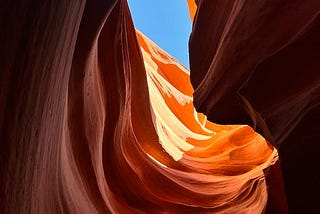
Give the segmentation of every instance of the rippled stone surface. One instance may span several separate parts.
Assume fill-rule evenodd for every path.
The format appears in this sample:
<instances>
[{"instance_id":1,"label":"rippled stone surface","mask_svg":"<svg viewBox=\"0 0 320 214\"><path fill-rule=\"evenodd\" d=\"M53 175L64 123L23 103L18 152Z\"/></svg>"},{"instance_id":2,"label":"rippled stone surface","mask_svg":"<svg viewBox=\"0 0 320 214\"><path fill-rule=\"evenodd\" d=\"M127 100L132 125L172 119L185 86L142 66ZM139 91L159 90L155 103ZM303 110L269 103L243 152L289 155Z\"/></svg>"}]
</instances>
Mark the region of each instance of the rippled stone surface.
<instances>
[{"instance_id":1,"label":"rippled stone surface","mask_svg":"<svg viewBox=\"0 0 320 214\"><path fill-rule=\"evenodd\" d=\"M199 112L205 113L210 120L223 124L243 123L252 125L260 133L279 149L279 154L283 171L290 212L295 213L319 213L318 201L314 196L320 191L319 174L317 168L320 131L320 75L319 67L320 49L320 1L314 0L303 1L299 0L289 1L285 0L267 1L236 0L224 1L197 0L187 2L196 3L198 7L189 44L191 81L194 88L194 105Z\"/></svg>"},{"instance_id":2,"label":"rippled stone surface","mask_svg":"<svg viewBox=\"0 0 320 214\"><path fill-rule=\"evenodd\" d=\"M228 29L229 24L223 23L214 30L209 19L202 25L200 16L209 17L214 12L216 3L212 1L197 1L198 8L193 4L190 14L195 17L190 43L191 67L191 83L188 70L134 28L126 1L53 1L44 0L32 2L5 1L1 7L0 20L1 25L0 74L0 205L2 213L239 213L262 213L267 204L268 196L265 174L269 167L269 195L281 200L281 171L278 164L272 167L278 157L278 151L248 125L220 125L209 121L205 115L195 110L192 99L201 100L201 90L213 91L211 87L197 87L196 83L204 74L210 76L214 73L210 67L203 70L211 61L207 57L216 52L209 39L222 28ZM241 11L245 7L250 12L249 1L229 1L236 4L227 3L219 4L219 15L221 19L233 9ZM311 68L313 81L309 80L311 93L317 89L313 83L318 81ZM237 114L232 105L224 105L230 116ZM229 91L219 90L219 96L229 99ZM223 111L217 121L229 122ZM268 207L275 208L276 200L268 200ZM239 81L238 76L232 76L232 80L227 86ZM244 94L243 98L249 106L251 99ZM229 60L229 53L218 58ZM245 59L254 61L260 54ZM310 24L317 24L315 14ZM233 124L247 124L239 119ZM196 65L202 55L204 62ZM270 12L278 8L275 2ZM299 13L299 17L307 17L306 13ZM282 36L274 32L275 39ZM203 105L196 101L196 108ZM211 109L212 105L208 103L206 109ZM252 8L262 8L254 4ZM280 206L285 207L285 199ZM234 51L231 47L230 58ZM205 42L207 47L202 51ZM227 83L222 79L220 84ZM209 76L206 81L213 80ZM258 93L260 84L256 88Z\"/></svg>"}]
</instances>

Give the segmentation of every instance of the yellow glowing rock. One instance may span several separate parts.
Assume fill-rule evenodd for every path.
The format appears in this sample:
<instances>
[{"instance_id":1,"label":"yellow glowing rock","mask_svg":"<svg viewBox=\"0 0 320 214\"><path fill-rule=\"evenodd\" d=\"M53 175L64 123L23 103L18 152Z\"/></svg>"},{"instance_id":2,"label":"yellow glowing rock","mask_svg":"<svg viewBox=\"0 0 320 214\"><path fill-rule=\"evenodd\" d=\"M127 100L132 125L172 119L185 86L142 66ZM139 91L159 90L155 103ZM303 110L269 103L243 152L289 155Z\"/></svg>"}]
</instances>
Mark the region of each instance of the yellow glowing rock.
<instances>
[{"instance_id":1,"label":"yellow glowing rock","mask_svg":"<svg viewBox=\"0 0 320 214\"><path fill-rule=\"evenodd\" d=\"M196 6L195 0L187 0L188 3L190 16L191 20L193 20L197 9L197 4Z\"/></svg>"},{"instance_id":2,"label":"yellow glowing rock","mask_svg":"<svg viewBox=\"0 0 320 214\"><path fill-rule=\"evenodd\" d=\"M141 47L146 69L151 108L153 116L153 122L159 138L159 142L164 150L177 162L188 170L173 168L154 157L147 152L148 156L161 168L162 173L179 185L196 193L212 197L212 201L203 205L214 209L224 207L221 212L232 212L236 209L241 209L251 213L261 213L266 205L267 193L263 170L273 164L277 159L277 150L270 145L264 138L247 125L221 125L213 123L207 120L205 115L196 112L192 100L193 89L190 83L189 71L183 66L141 33L137 31L137 36ZM242 193L248 192L245 201ZM218 196L218 200L213 199Z\"/></svg>"}]
</instances>

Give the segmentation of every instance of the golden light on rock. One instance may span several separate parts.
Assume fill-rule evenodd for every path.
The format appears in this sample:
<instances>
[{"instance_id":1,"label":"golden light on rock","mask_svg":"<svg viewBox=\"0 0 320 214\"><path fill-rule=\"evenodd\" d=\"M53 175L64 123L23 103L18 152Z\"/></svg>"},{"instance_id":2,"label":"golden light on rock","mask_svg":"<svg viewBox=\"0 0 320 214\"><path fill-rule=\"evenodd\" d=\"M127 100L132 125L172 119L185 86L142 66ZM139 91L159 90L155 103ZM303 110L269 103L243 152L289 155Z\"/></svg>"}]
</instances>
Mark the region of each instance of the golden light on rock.
<instances>
[{"instance_id":1,"label":"golden light on rock","mask_svg":"<svg viewBox=\"0 0 320 214\"><path fill-rule=\"evenodd\" d=\"M319 206L316 196L320 190L318 181L320 105L320 77L319 73L320 43L320 0L277 1L261 0L187 0L193 26L189 41L190 71L140 32L135 29L126 0L103 1L51 0L33 1L6 1L1 5L0 25L0 212L6 214L31 213L51 214L62 213L80 214L111 213L129 214L142 213L203 213L283 214L292 211L298 213L313 213Z\"/></svg>"}]
</instances>

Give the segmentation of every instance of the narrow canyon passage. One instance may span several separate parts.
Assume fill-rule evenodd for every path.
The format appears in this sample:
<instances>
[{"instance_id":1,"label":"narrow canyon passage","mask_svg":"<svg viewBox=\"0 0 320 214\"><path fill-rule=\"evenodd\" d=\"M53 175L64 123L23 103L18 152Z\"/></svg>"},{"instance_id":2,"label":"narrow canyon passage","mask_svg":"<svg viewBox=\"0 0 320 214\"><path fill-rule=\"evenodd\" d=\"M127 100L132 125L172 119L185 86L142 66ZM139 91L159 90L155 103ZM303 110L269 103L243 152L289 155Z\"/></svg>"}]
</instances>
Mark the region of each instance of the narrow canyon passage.
<instances>
[{"instance_id":1,"label":"narrow canyon passage","mask_svg":"<svg viewBox=\"0 0 320 214\"><path fill-rule=\"evenodd\" d=\"M88 1L43 0L31 2L4 1L0 10L0 70L0 211L5 214L28 213L131 213L286 213L317 213L318 197L314 197L319 189L317 170L319 129L320 79L319 71L320 41L319 21L320 3L316 0L275 1L233 0L228 1L188 0L193 27L189 42L190 71L141 33L135 29L126 0Z\"/></svg>"}]
</instances>

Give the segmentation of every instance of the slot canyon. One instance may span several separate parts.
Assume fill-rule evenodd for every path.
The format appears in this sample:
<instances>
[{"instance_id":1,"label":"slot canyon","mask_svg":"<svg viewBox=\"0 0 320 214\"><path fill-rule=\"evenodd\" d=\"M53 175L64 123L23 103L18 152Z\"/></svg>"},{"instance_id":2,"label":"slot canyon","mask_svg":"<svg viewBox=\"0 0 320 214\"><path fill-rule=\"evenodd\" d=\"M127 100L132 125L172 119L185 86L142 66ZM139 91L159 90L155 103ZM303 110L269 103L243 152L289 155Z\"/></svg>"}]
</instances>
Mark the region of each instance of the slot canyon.
<instances>
[{"instance_id":1,"label":"slot canyon","mask_svg":"<svg viewBox=\"0 0 320 214\"><path fill-rule=\"evenodd\" d=\"M192 31L189 38L189 69L136 29L126 0L1 0L0 13L0 213L9 214L32 213L48 214L65 213L77 214L112 213L128 214L135 213L242 213L247 214L320 213L320 143L320 0L183 0L188 6L192 23Z\"/></svg>"}]
</instances>

